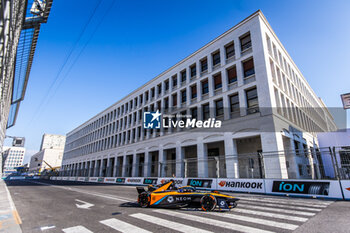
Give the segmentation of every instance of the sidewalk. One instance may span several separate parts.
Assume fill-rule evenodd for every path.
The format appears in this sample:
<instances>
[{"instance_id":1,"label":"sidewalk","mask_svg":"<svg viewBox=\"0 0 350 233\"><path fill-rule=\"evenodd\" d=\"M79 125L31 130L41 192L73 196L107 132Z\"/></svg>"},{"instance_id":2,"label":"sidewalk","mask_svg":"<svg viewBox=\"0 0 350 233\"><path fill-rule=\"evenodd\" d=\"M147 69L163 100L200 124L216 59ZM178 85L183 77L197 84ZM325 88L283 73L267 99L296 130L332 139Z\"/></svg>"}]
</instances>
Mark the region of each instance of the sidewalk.
<instances>
[{"instance_id":1,"label":"sidewalk","mask_svg":"<svg viewBox=\"0 0 350 233\"><path fill-rule=\"evenodd\" d=\"M21 222L21 220L16 209L9 192L5 183L1 178L0 181L0 233L6 232L7 233L21 233L22 231L20 226Z\"/></svg>"}]
</instances>

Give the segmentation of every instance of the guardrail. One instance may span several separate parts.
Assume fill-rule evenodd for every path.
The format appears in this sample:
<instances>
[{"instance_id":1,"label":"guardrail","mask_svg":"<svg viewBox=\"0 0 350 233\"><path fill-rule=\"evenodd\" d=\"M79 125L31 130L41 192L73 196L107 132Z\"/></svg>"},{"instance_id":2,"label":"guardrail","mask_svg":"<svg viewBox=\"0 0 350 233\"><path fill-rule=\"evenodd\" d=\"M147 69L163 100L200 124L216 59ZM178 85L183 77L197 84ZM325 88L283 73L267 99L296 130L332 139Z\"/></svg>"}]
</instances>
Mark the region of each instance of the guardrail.
<instances>
[{"instance_id":1,"label":"guardrail","mask_svg":"<svg viewBox=\"0 0 350 233\"><path fill-rule=\"evenodd\" d=\"M126 185L140 185L161 184L173 179L175 183L178 187L183 186L190 185L200 189L207 189L223 191L264 194L275 195L279 195L299 197L305 197L331 199L344 200L350 200L350 180L314 180L268 179L240 179L218 178L178 178L166 177L162 178L150 177L65 177L59 176L57 177L50 177L51 180L77 181L86 182L104 183Z\"/></svg>"}]
</instances>

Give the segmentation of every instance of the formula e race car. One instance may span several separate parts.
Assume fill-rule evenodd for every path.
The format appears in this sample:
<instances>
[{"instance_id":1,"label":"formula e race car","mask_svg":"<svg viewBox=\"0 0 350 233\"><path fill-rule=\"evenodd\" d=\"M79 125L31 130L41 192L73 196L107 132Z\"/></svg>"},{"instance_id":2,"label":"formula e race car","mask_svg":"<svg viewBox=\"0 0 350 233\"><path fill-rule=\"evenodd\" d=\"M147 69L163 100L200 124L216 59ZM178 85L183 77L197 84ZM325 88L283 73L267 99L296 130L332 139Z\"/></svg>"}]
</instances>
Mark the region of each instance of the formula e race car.
<instances>
[{"instance_id":1,"label":"formula e race car","mask_svg":"<svg viewBox=\"0 0 350 233\"><path fill-rule=\"evenodd\" d=\"M200 208L205 211L212 211L216 209L224 211L228 211L237 206L237 202L239 199L229 195L223 194L217 191L200 191L191 186L185 186L178 188L176 188L173 180L171 180L164 184L153 186L155 185L149 185L147 191L146 191L144 187L136 187L138 192L138 202L142 208L150 207L171 208Z\"/></svg>"}]
</instances>

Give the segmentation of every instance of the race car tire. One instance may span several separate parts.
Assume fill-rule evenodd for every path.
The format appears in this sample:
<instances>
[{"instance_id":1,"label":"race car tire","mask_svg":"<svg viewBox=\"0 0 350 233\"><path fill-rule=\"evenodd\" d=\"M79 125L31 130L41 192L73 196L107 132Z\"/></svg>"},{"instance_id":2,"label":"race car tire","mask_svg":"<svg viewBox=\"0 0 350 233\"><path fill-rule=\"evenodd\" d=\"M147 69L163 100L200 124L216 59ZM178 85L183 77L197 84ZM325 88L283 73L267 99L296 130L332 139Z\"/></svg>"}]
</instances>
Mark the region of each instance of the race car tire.
<instances>
[{"instance_id":1,"label":"race car tire","mask_svg":"<svg viewBox=\"0 0 350 233\"><path fill-rule=\"evenodd\" d=\"M208 195L204 195L201 199L200 202L202 210L207 211L212 211L216 208L217 202L216 198L214 198L216 197L210 194L206 194Z\"/></svg>"},{"instance_id":2,"label":"race car tire","mask_svg":"<svg viewBox=\"0 0 350 233\"><path fill-rule=\"evenodd\" d=\"M144 192L140 194L138 198L138 201L141 207L144 208L149 207L150 203L150 197L149 193L145 192Z\"/></svg>"}]
</instances>

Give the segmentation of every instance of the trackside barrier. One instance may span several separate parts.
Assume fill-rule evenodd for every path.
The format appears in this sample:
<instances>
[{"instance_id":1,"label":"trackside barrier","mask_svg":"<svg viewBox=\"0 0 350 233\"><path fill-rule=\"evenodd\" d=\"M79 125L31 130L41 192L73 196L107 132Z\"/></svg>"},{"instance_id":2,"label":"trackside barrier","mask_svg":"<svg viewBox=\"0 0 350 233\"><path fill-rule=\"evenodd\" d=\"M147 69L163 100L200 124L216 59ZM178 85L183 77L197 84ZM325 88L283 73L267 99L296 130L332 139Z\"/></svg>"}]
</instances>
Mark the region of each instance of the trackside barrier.
<instances>
[{"instance_id":1,"label":"trackside barrier","mask_svg":"<svg viewBox=\"0 0 350 233\"><path fill-rule=\"evenodd\" d=\"M346 200L350 200L350 180L341 180L341 185L343 189L342 192L343 190L344 199Z\"/></svg>"},{"instance_id":2,"label":"trackside barrier","mask_svg":"<svg viewBox=\"0 0 350 233\"><path fill-rule=\"evenodd\" d=\"M325 198L339 199L343 199L342 191L341 190L339 181L329 180L287 180L265 179L266 194L281 195L297 196L302 197Z\"/></svg>"},{"instance_id":3,"label":"trackside barrier","mask_svg":"<svg viewBox=\"0 0 350 233\"><path fill-rule=\"evenodd\" d=\"M106 183L133 185L139 185L162 184L167 182L171 179L174 180L177 187L190 185L200 189L209 189L213 190L237 192L252 193L259 193L273 195L280 195L301 197L324 198L346 200L350 200L350 180L341 180L340 182L336 180L311 180L301 179L297 180L285 179L239 179L217 178L178 178L166 177L162 178L148 177L77 177L51 177L50 180L61 180L80 181Z\"/></svg>"}]
</instances>

